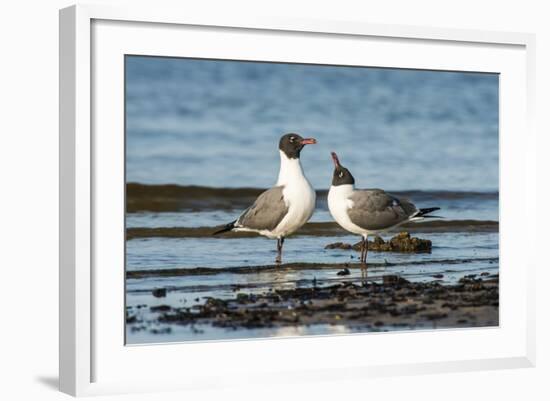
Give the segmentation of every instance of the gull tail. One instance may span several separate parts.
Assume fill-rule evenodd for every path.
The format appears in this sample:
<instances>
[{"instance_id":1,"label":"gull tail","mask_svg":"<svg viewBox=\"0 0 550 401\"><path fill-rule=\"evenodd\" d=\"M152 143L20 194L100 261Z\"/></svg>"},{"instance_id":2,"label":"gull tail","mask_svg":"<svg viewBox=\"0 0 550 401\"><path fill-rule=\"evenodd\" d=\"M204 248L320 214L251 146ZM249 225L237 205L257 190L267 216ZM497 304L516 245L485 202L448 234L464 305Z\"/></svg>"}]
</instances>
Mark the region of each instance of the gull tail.
<instances>
[{"instance_id":1,"label":"gull tail","mask_svg":"<svg viewBox=\"0 0 550 401\"><path fill-rule=\"evenodd\" d=\"M235 227L236 220L232 222L227 224L221 229L213 233L212 235L215 235L230 231L234 229Z\"/></svg>"},{"instance_id":2,"label":"gull tail","mask_svg":"<svg viewBox=\"0 0 550 401\"><path fill-rule=\"evenodd\" d=\"M441 216L428 215L432 212L441 209L438 207L433 207L431 208L425 208L419 209L417 213L413 215L410 221L419 221L424 219L425 218L441 218Z\"/></svg>"},{"instance_id":3,"label":"gull tail","mask_svg":"<svg viewBox=\"0 0 550 401\"><path fill-rule=\"evenodd\" d=\"M419 211L416 215L415 217L439 217L437 216L428 216L428 214L432 212L441 209L438 207L433 207L431 208L423 208L419 209Z\"/></svg>"}]
</instances>

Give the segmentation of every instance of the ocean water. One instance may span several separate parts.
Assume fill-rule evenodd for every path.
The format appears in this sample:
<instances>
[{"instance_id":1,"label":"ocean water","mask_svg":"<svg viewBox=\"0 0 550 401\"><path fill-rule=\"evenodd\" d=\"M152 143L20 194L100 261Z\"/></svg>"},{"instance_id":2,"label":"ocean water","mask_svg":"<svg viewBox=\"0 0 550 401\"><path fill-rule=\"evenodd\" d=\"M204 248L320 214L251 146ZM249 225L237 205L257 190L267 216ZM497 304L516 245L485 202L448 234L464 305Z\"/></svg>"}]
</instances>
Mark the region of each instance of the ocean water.
<instances>
[{"instance_id":1,"label":"ocean water","mask_svg":"<svg viewBox=\"0 0 550 401\"><path fill-rule=\"evenodd\" d=\"M193 307L212 297L223 299L235 297L235 286L256 294L275 288L296 288L361 279L355 251L324 248L332 242L356 243L359 239L332 225L326 202L326 190L330 185L333 166L329 151L336 151L355 177L358 187L382 188L411 199L418 207L440 206L438 225L418 225L405 228L414 236L433 241L431 253L412 254L369 252L369 280L379 281L386 274L397 274L411 281L437 281L452 285L465 275L498 274L499 260L498 75L491 74L299 65L126 56L126 171L127 179L126 304L135 311L161 305ZM286 240L283 261L299 263L300 268L261 272L262 268L274 264L276 242L262 237L247 238L209 235L219 226L235 219L254 199L261 190L274 184L279 168L278 138L287 131L318 139L318 144L306 147L301 154L304 171L318 193L317 208L310 222L325 230L304 230ZM146 328L127 323L127 344L350 332L347 326L320 325L238 330L161 324L145 313ZM336 272L350 263L351 275L340 278ZM151 294L158 287L168 290L165 298L156 298ZM246 273L251 266L260 270ZM206 269L197 275L196 268ZM395 232L383 236L388 240Z\"/></svg>"},{"instance_id":2,"label":"ocean water","mask_svg":"<svg viewBox=\"0 0 550 401\"><path fill-rule=\"evenodd\" d=\"M302 154L302 162L307 176L316 189L329 188L332 171L330 151L336 151L362 187L378 187L391 190L459 190L498 191L498 75L490 74L302 65L126 56L126 97L127 181L154 184L202 185L217 187L269 187L276 181L279 159L277 144L282 133L296 132L305 137L316 137L318 145L306 147Z\"/></svg>"}]
</instances>

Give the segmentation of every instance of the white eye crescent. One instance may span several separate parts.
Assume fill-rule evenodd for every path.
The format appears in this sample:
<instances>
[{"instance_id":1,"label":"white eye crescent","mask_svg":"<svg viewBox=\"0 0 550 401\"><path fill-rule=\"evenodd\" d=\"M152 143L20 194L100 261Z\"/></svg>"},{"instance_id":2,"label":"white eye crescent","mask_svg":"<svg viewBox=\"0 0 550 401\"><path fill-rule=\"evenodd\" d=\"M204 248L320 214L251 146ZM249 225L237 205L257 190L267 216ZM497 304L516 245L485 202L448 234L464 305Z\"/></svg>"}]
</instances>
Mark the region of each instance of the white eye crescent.
<instances>
[{"instance_id":1,"label":"white eye crescent","mask_svg":"<svg viewBox=\"0 0 550 401\"><path fill-rule=\"evenodd\" d=\"M290 137L289 141L290 139L290 142L294 142L295 138L296 137Z\"/></svg>"},{"instance_id":2,"label":"white eye crescent","mask_svg":"<svg viewBox=\"0 0 550 401\"><path fill-rule=\"evenodd\" d=\"M338 174L339 178L341 178L345 175L343 174L345 173L341 172Z\"/></svg>"}]
</instances>

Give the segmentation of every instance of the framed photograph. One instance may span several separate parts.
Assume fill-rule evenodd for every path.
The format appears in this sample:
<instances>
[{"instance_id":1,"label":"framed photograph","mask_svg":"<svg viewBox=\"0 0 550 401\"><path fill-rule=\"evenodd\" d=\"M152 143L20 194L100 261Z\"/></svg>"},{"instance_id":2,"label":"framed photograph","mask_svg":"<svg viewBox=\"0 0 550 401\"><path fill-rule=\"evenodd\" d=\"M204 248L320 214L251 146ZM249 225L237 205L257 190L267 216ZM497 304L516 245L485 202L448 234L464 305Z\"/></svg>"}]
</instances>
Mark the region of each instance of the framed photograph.
<instances>
[{"instance_id":1,"label":"framed photograph","mask_svg":"<svg viewBox=\"0 0 550 401\"><path fill-rule=\"evenodd\" d=\"M534 295L532 246L524 233L534 231L536 212L531 198L535 191L534 134L532 130L534 37L528 34L377 25L367 23L254 18L240 20L139 8L118 9L101 6L74 6L60 11L60 242L60 388L73 395L196 389L228 385L346 378L363 379L376 376L534 366Z\"/></svg>"}]
</instances>

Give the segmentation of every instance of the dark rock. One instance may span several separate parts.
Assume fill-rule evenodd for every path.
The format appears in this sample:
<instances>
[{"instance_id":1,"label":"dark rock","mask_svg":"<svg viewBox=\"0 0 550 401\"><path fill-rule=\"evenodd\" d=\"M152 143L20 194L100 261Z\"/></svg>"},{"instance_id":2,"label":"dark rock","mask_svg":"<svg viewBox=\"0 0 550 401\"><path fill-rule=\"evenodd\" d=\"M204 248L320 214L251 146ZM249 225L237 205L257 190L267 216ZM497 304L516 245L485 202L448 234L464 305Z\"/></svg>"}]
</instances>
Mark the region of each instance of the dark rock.
<instances>
[{"instance_id":1,"label":"dark rock","mask_svg":"<svg viewBox=\"0 0 550 401\"><path fill-rule=\"evenodd\" d=\"M339 249L348 250L352 249L352 246L350 244L341 242L335 242L337 243L333 243L326 245L324 249Z\"/></svg>"},{"instance_id":2,"label":"dark rock","mask_svg":"<svg viewBox=\"0 0 550 401\"><path fill-rule=\"evenodd\" d=\"M135 315L127 315L126 318L126 323L130 324L132 323L136 323L137 321L137 316Z\"/></svg>"},{"instance_id":3,"label":"dark rock","mask_svg":"<svg viewBox=\"0 0 550 401\"><path fill-rule=\"evenodd\" d=\"M350 274L350 272L348 268L344 268L343 270L337 272L337 275L340 276L345 276Z\"/></svg>"},{"instance_id":4,"label":"dark rock","mask_svg":"<svg viewBox=\"0 0 550 401\"><path fill-rule=\"evenodd\" d=\"M374 246L379 246L384 244L385 243L382 237L381 237L377 235L372 243L373 243Z\"/></svg>"},{"instance_id":5,"label":"dark rock","mask_svg":"<svg viewBox=\"0 0 550 401\"><path fill-rule=\"evenodd\" d=\"M422 315L427 319L430 320L438 320L444 318L448 316L447 313L441 312L433 312Z\"/></svg>"},{"instance_id":6,"label":"dark rock","mask_svg":"<svg viewBox=\"0 0 550 401\"><path fill-rule=\"evenodd\" d=\"M172 308L168 305L159 305L157 306L151 306L150 309L153 312L168 311Z\"/></svg>"},{"instance_id":7,"label":"dark rock","mask_svg":"<svg viewBox=\"0 0 550 401\"><path fill-rule=\"evenodd\" d=\"M237 301L242 304L247 303L249 299L249 295L245 293L238 293L236 296Z\"/></svg>"},{"instance_id":8,"label":"dark rock","mask_svg":"<svg viewBox=\"0 0 550 401\"><path fill-rule=\"evenodd\" d=\"M396 275L384 275L383 278L383 284L386 285L405 285L410 283L409 281L403 278Z\"/></svg>"},{"instance_id":9,"label":"dark rock","mask_svg":"<svg viewBox=\"0 0 550 401\"><path fill-rule=\"evenodd\" d=\"M133 332L137 332L142 331L146 329L146 326L141 325L135 326L137 325L133 325L132 327L131 325L131 331Z\"/></svg>"},{"instance_id":10,"label":"dark rock","mask_svg":"<svg viewBox=\"0 0 550 401\"><path fill-rule=\"evenodd\" d=\"M431 241L417 238L415 237L411 237L409 233L405 232L401 232L395 236L388 242L390 250L400 252L430 253L432 245ZM387 244L383 244L382 246Z\"/></svg>"},{"instance_id":11,"label":"dark rock","mask_svg":"<svg viewBox=\"0 0 550 401\"><path fill-rule=\"evenodd\" d=\"M152 290L152 295L155 297L166 297L166 294L167 292L165 288L157 288Z\"/></svg>"},{"instance_id":12,"label":"dark rock","mask_svg":"<svg viewBox=\"0 0 550 401\"><path fill-rule=\"evenodd\" d=\"M457 281L461 284L472 284L479 283L483 280L480 278L475 278L476 276L475 274L471 274L463 277Z\"/></svg>"},{"instance_id":13,"label":"dark rock","mask_svg":"<svg viewBox=\"0 0 550 401\"><path fill-rule=\"evenodd\" d=\"M448 308L454 310L456 310L458 307L458 305L451 303L446 302L441 305L444 308Z\"/></svg>"},{"instance_id":14,"label":"dark rock","mask_svg":"<svg viewBox=\"0 0 550 401\"><path fill-rule=\"evenodd\" d=\"M172 329L169 327L164 327L162 328L154 328L149 331L153 334L167 334L171 333Z\"/></svg>"},{"instance_id":15,"label":"dark rock","mask_svg":"<svg viewBox=\"0 0 550 401\"><path fill-rule=\"evenodd\" d=\"M204 309L214 310L214 311L219 309L220 310L225 308L227 304L224 300L213 298L208 298L204 305Z\"/></svg>"},{"instance_id":16,"label":"dark rock","mask_svg":"<svg viewBox=\"0 0 550 401\"><path fill-rule=\"evenodd\" d=\"M419 253L431 253L432 244L431 241L410 236L410 234L406 232L401 232L386 242L380 237L377 235L373 241L369 241L368 246L369 251L386 252ZM337 242L326 245L324 249L339 249L361 251L361 241L353 245L341 242Z\"/></svg>"},{"instance_id":17,"label":"dark rock","mask_svg":"<svg viewBox=\"0 0 550 401\"><path fill-rule=\"evenodd\" d=\"M400 313L405 314L414 314L418 312L419 310L426 309L424 308L420 308L415 304L404 305L400 310Z\"/></svg>"}]
</instances>

